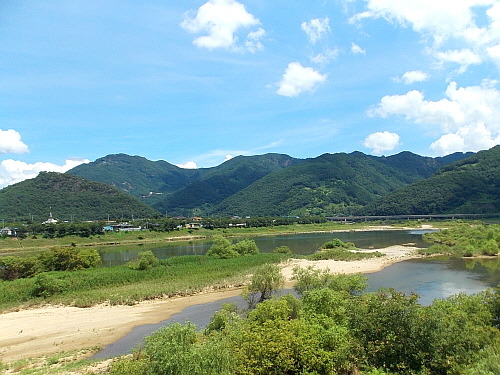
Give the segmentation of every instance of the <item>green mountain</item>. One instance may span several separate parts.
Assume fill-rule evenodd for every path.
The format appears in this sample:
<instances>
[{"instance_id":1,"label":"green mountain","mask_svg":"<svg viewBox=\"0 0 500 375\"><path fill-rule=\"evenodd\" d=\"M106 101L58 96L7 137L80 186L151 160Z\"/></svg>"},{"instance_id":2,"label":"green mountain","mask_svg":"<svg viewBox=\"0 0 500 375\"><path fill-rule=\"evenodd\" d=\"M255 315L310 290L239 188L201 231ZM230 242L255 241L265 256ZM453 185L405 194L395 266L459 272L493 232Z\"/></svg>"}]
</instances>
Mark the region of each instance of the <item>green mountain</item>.
<instances>
[{"instance_id":1,"label":"green mountain","mask_svg":"<svg viewBox=\"0 0 500 375\"><path fill-rule=\"evenodd\" d=\"M359 212L368 215L428 214L445 213L500 213L500 145L488 150L479 152L467 158L443 167L433 176L427 179L416 182L391 193L369 204Z\"/></svg>"},{"instance_id":2,"label":"green mountain","mask_svg":"<svg viewBox=\"0 0 500 375\"><path fill-rule=\"evenodd\" d=\"M226 199L213 210L214 214L253 215L319 215L350 214L355 210L390 192L417 180L428 177L448 160L423 157L407 152L389 157L379 157L369 156L359 152L348 154L343 153L333 154L326 154L265 176L251 185Z\"/></svg>"},{"instance_id":3,"label":"green mountain","mask_svg":"<svg viewBox=\"0 0 500 375\"><path fill-rule=\"evenodd\" d=\"M152 206L161 212L167 212L189 216L195 214L200 215L204 215L208 212L216 205L245 188L254 182L268 175L302 162L287 155L277 154L266 154L255 156L239 156L229 160L216 167L203 170L200 171L199 180L195 181L184 188L168 196L164 200Z\"/></svg>"},{"instance_id":4,"label":"green mountain","mask_svg":"<svg viewBox=\"0 0 500 375\"><path fill-rule=\"evenodd\" d=\"M183 169L164 161L151 161L143 157L123 154L113 154L101 158L91 163L79 165L66 173L113 186L138 198L144 197L145 203L152 204L157 201L162 194L170 193L181 189L199 178L200 170Z\"/></svg>"},{"instance_id":5,"label":"green mountain","mask_svg":"<svg viewBox=\"0 0 500 375\"><path fill-rule=\"evenodd\" d=\"M108 215L112 218L150 217L157 216L159 213L130 195L120 191L112 186L84 179L80 177L52 172L41 172L36 178L23 181L0 190L0 217L9 221L15 221L33 217L35 221L42 221L48 218L49 212L53 213L54 217L60 220L91 220L106 219Z\"/></svg>"}]
</instances>

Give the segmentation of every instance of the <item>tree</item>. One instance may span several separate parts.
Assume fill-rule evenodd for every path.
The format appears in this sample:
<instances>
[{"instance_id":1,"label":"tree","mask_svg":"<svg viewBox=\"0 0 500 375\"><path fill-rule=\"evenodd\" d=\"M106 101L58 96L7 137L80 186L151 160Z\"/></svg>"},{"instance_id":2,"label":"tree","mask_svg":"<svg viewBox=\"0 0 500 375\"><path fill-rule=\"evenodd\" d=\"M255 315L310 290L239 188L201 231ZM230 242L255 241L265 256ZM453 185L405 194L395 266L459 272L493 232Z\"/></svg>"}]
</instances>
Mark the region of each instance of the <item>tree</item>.
<instances>
[{"instance_id":1,"label":"tree","mask_svg":"<svg viewBox=\"0 0 500 375\"><path fill-rule=\"evenodd\" d=\"M234 250L231 245L230 241L223 237L219 235L214 237L213 244L208 251L206 255L215 257L223 259L233 258L239 256L239 253Z\"/></svg>"},{"instance_id":2,"label":"tree","mask_svg":"<svg viewBox=\"0 0 500 375\"><path fill-rule=\"evenodd\" d=\"M284 285L284 278L279 267L274 264L264 264L256 270L252 277L251 281L247 288L246 296L250 307L255 307L256 303L262 302L268 299Z\"/></svg>"}]
</instances>

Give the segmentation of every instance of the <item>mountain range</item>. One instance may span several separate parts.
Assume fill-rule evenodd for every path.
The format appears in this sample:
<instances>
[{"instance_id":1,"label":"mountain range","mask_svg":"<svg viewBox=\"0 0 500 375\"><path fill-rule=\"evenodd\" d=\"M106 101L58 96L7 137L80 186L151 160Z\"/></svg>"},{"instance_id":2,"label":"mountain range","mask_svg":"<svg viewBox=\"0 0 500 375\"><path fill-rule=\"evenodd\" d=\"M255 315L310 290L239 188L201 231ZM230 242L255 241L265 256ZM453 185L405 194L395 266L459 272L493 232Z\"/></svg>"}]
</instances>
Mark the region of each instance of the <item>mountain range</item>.
<instances>
[{"instance_id":1,"label":"mountain range","mask_svg":"<svg viewBox=\"0 0 500 375\"><path fill-rule=\"evenodd\" d=\"M90 210L80 212L88 219L131 213L136 217L160 215L177 216L299 216L318 215L444 213L499 212L500 145L491 149L475 153L457 153L438 158L425 157L406 152L386 157L369 156L360 152L327 154L313 158L299 159L286 155L273 153L253 156L238 156L212 168L184 169L164 161L151 161L142 157L123 154L109 155L70 170L66 174L42 173L37 178L19 183L0 190L0 215L24 215L28 211L38 215L37 207L46 214L49 207L65 206L61 213L75 215L84 206Z\"/></svg>"}]
</instances>

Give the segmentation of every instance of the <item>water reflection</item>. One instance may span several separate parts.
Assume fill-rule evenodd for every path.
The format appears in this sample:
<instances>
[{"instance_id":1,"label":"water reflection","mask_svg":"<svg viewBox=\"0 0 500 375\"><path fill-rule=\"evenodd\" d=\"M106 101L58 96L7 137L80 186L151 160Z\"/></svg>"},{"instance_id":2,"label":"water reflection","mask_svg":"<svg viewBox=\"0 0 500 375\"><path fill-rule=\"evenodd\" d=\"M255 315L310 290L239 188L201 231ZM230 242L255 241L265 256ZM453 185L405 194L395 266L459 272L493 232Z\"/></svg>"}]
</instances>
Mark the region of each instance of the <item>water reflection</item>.
<instances>
[{"instance_id":1,"label":"water reflection","mask_svg":"<svg viewBox=\"0 0 500 375\"><path fill-rule=\"evenodd\" d=\"M369 282L369 287L371 291L381 288L394 288L407 294L414 293L420 295L420 303L424 305L430 305L434 299L443 298L460 293L474 294L490 287L495 287L500 283L499 258L476 260L470 261L459 258L441 259L423 259L411 260L395 264L379 272L367 275Z\"/></svg>"}]
</instances>

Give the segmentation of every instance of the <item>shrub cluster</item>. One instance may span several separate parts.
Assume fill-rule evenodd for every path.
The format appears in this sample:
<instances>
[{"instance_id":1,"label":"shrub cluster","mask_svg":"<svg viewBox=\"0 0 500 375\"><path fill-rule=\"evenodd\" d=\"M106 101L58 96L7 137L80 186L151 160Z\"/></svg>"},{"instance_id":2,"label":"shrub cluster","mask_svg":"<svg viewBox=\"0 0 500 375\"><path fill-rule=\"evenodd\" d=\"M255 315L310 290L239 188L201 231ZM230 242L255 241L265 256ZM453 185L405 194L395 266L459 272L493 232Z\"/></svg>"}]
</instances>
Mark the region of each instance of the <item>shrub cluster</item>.
<instances>
[{"instance_id":1,"label":"shrub cluster","mask_svg":"<svg viewBox=\"0 0 500 375\"><path fill-rule=\"evenodd\" d=\"M159 265L160 262L158 258L154 255L152 251L148 250L149 251L140 252L139 254L139 258L136 260L131 261L126 265L130 268L136 270L148 270Z\"/></svg>"},{"instance_id":2,"label":"shrub cluster","mask_svg":"<svg viewBox=\"0 0 500 375\"><path fill-rule=\"evenodd\" d=\"M312 260L326 260L351 261L364 259L383 256L383 254L379 252L357 252L355 245L351 242L344 242L337 238L336 238L323 244L320 248L320 250L308 256L307 259Z\"/></svg>"},{"instance_id":3,"label":"shrub cluster","mask_svg":"<svg viewBox=\"0 0 500 375\"><path fill-rule=\"evenodd\" d=\"M479 256L494 256L500 254L500 225L487 225L480 223L476 223L471 225L463 223L438 232L428 233L424 235L424 240L434 245L422 251L424 253L436 253L468 257Z\"/></svg>"},{"instance_id":4,"label":"shrub cluster","mask_svg":"<svg viewBox=\"0 0 500 375\"><path fill-rule=\"evenodd\" d=\"M249 239L245 239L234 244L233 244L227 239L219 235L214 237L213 243L206 255L209 256L225 259L237 257L243 255L251 255L258 254L260 251L256 244L254 240Z\"/></svg>"},{"instance_id":5,"label":"shrub cluster","mask_svg":"<svg viewBox=\"0 0 500 375\"><path fill-rule=\"evenodd\" d=\"M9 256L0 258L0 280L14 280L20 278L25 278L32 277L42 272L55 271L70 271L98 266L101 262L101 258L96 249L90 248L59 247L43 252L39 256L23 257L19 257Z\"/></svg>"}]
</instances>

